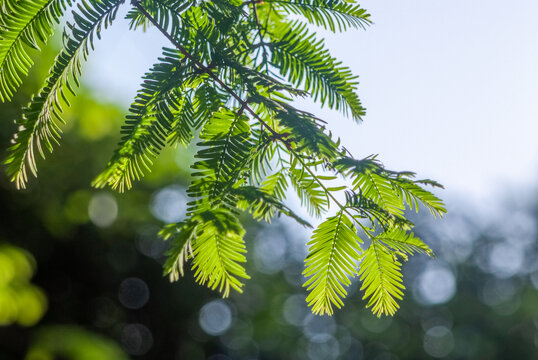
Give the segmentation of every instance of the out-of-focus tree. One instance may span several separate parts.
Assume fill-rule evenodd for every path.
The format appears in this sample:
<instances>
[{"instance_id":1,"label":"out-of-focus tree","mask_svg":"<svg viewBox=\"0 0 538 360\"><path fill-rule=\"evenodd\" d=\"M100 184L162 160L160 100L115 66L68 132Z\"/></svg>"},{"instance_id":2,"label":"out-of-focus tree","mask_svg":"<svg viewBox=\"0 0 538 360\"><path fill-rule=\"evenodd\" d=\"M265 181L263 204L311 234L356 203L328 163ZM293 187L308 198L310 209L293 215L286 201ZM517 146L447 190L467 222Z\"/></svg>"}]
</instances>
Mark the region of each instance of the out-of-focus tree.
<instances>
[{"instance_id":1,"label":"out-of-focus tree","mask_svg":"<svg viewBox=\"0 0 538 360\"><path fill-rule=\"evenodd\" d=\"M36 335L25 359L26 360L45 360L58 358L74 360L127 360L128 358L116 342L111 340L79 328L75 326L58 326L40 329Z\"/></svg>"},{"instance_id":2,"label":"out-of-focus tree","mask_svg":"<svg viewBox=\"0 0 538 360\"><path fill-rule=\"evenodd\" d=\"M30 279L34 275L35 267L35 261L31 254L21 249L6 243L0 245L0 325L8 325L16 323L22 326L31 326L38 322L43 315L47 307L47 302L44 294L41 289L31 284Z\"/></svg>"}]
</instances>

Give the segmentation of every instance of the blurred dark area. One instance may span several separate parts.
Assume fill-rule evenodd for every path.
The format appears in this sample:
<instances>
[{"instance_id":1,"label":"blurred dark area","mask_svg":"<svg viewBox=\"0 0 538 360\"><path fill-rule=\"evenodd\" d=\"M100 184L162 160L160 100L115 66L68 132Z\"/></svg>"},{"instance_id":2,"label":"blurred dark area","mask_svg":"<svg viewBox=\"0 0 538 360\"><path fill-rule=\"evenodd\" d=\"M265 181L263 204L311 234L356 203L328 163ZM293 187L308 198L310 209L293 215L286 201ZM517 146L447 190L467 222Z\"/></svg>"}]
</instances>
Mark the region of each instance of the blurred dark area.
<instances>
[{"instance_id":1,"label":"blurred dark area","mask_svg":"<svg viewBox=\"0 0 538 360\"><path fill-rule=\"evenodd\" d=\"M0 359L53 360L172 359L176 360L333 359L538 359L538 191L529 188L491 203L485 212L478 205L457 201L449 202L449 214L442 221L416 215L417 232L436 251L437 258L414 257L404 265L406 292L401 308L394 318L375 318L365 306L358 281L354 281L344 307L332 317L313 316L306 305L301 272L309 231L281 218L271 225L247 221L248 272L251 276L243 294L233 294L228 300L194 283L191 272L175 284L162 276L162 264L167 245L156 236L162 224L180 220L184 214L191 153L184 149L169 149L160 157L151 173L126 194L90 188L92 179L103 169L117 142L124 114L116 105L100 103L82 88L68 111L62 144L39 165L39 179L33 179L26 190L16 191L3 170L0 179L1 216L0 221ZM4 160L19 112L44 77L53 54L45 53L12 103L0 105L0 157Z\"/></svg>"}]
</instances>

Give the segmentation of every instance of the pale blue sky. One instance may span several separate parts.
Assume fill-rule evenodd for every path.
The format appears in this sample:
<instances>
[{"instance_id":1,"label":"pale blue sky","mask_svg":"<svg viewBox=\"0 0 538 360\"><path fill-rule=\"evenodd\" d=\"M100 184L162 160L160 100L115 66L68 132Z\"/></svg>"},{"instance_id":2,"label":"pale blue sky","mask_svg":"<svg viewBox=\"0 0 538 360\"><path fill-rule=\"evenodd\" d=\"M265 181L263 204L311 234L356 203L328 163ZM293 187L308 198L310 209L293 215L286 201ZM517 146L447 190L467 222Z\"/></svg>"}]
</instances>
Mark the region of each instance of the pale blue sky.
<instances>
[{"instance_id":1,"label":"pale blue sky","mask_svg":"<svg viewBox=\"0 0 538 360\"><path fill-rule=\"evenodd\" d=\"M365 31L355 31L336 35L323 33L332 52L360 76L359 94L368 111L363 123L356 125L339 114L326 111L318 111L357 157L377 153L388 168L396 170L414 170L421 177L430 177L442 182L448 189L442 196L463 196L487 202L508 186L517 189L538 181L538 23L538 0L529 0L513 2L489 1L437 1L433 0L397 1L368 0L361 3L371 13L374 24ZM127 106L135 93L141 76L160 54L160 46L171 46L157 33L125 32L126 24L118 22L112 29L106 30L88 64L86 82L101 92L104 98L118 101Z\"/></svg>"}]
</instances>

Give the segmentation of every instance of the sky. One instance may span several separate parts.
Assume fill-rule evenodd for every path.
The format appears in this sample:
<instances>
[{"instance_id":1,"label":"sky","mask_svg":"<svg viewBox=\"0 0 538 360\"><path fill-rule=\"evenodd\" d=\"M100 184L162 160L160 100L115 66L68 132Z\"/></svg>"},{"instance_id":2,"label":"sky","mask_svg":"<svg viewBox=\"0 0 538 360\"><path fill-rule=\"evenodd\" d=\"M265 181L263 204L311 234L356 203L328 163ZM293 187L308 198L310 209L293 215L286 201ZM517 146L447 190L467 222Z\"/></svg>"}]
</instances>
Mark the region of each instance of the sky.
<instances>
[{"instance_id":1,"label":"sky","mask_svg":"<svg viewBox=\"0 0 538 360\"><path fill-rule=\"evenodd\" d=\"M358 94L367 110L363 123L357 124L339 114L305 102L304 106L326 119L334 133L342 138L344 144L357 158L377 153L386 167L393 170L413 170L421 178L433 178L446 186L443 197L459 197L487 205L507 190L524 189L538 183L538 20L538 0L520 0L516 2L415 0L411 1L367 0L360 4L370 12L374 23L364 31L358 30L335 34L319 31L333 54L359 76ZM172 47L154 29L146 33L126 31L127 23L119 19L118 23L103 33L103 40L96 44L96 54L90 57L86 70L86 83L95 89L104 100L117 101L127 107L136 93L142 75L159 57L162 46Z\"/></svg>"}]
</instances>

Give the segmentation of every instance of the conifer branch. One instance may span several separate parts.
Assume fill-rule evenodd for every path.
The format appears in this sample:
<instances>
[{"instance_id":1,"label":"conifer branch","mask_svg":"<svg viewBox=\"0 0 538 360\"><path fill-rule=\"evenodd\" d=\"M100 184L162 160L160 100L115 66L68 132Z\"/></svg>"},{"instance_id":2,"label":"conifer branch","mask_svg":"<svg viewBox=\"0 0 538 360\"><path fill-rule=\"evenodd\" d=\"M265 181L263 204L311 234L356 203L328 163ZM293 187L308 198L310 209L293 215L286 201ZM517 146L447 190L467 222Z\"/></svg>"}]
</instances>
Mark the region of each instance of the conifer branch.
<instances>
[{"instance_id":1,"label":"conifer branch","mask_svg":"<svg viewBox=\"0 0 538 360\"><path fill-rule=\"evenodd\" d=\"M250 107L246 101L241 98L238 94L213 73L209 67L203 64L191 54L178 42L156 21L154 17L145 10L138 0L132 0L131 4L137 8L176 48L200 70L209 75L211 79L212 79L235 99L239 102L239 104L267 129L273 136L280 139L280 134L273 129ZM290 145L285 143L286 147Z\"/></svg>"},{"instance_id":2,"label":"conifer branch","mask_svg":"<svg viewBox=\"0 0 538 360\"><path fill-rule=\"evenodd\" d=\"M291 186L312 215L323 216L334 204L338 207L336 216L327 217L313 233L305 266L307 301L315 314L331 314L334 306L341 307L351 277L359 275L368 305L375 314L394 314L403 293L401 263L415 253L432 255L431 249L411 232L413 224L405 218L405 210L425 206L434 216L441 217L446 211L443 202L424 186L441 187L436 181L414 179L415 173L389 171L373 156L358 161L326 129L327 123L309 112L292 107L290 96L308 96L322 106L341 111L358 122L365 111L357 94L357 77L330 54L324 43L309 32L309 23L337 33L352 28L362 28L371 21L365 10L344 0L253 0L240 3L229 1L131 0L132 8L127 16L133 29L153 24L174 46L163 49L163 56L146 74L121 130L123 137L106 169L92 184L97 187L108 186L121 191L130 187L133 180L141 179L165 145L179 143L188 146L198 130L200 141L187 194L192 198L184 221L167 226L160 234L173 243L164 269L174 280L183 275L183 263L191 261L196 280L227 295L232 289L241 292L242 279L246 279L244 231L238 217L240 211L249 212L255 220L269 220L282 213L305 226L310 225L284 204L286 190ZM122 0L83 0L74 17L71 39L66 43L39 95L31 100L6 162L13 181L23 188L27 180L27 168L36 175L34 146L41 154L59 140L62 106L69 106L64 89L72 93L80 75L80 66L93 46L93 36L100 37L101 27L110 25ZM52 27L71 0L21 0L10 7L9 20L0 30L0 100L9 98L30 66L22 43L38 48L52 32ZM368 249L360 249L359 226L372 241ZM40 21L32 15L55 3ZM330 183L338 178L349 181L348 186L335 186ZM275 159L280 169L274 174L268 174ZM332 174L317 174L320 169L330 170ZM373 234L376 228L383 228L382 234ZM343 191L345 202L337 199ZM250 5L250 14L242 8Z\"/></svg>"},{"instance_id":3,"label":"conifer branch","mask_svg":"<svg viewBox=\"0 0 538 360\"><path fill-rule=\"evenodd\" d=\"M357 221L353 215L349 211L346 206L342 205L327 188L314 172L305 164L303 160L293 149L289 142L285 140L284 136L273 129L249 106L248 101L244 101L241 97L212 72L210 67L203 64L199 61L174 39L143 7L138 0L132 0L131 4L137 8L175 47L201 71L207 74L225 90L240 103L240 114L244 110L248 111L264 127L270 132L273 138L278 140L284 145L309 173L323 189L325 192L339 207L343 211L361 227L365 233L369 235L369 231L364 225ZM257 3L252 3L254 7ZM256 18L257 19L257 11Z\"/></svg>"}]
</instances>

